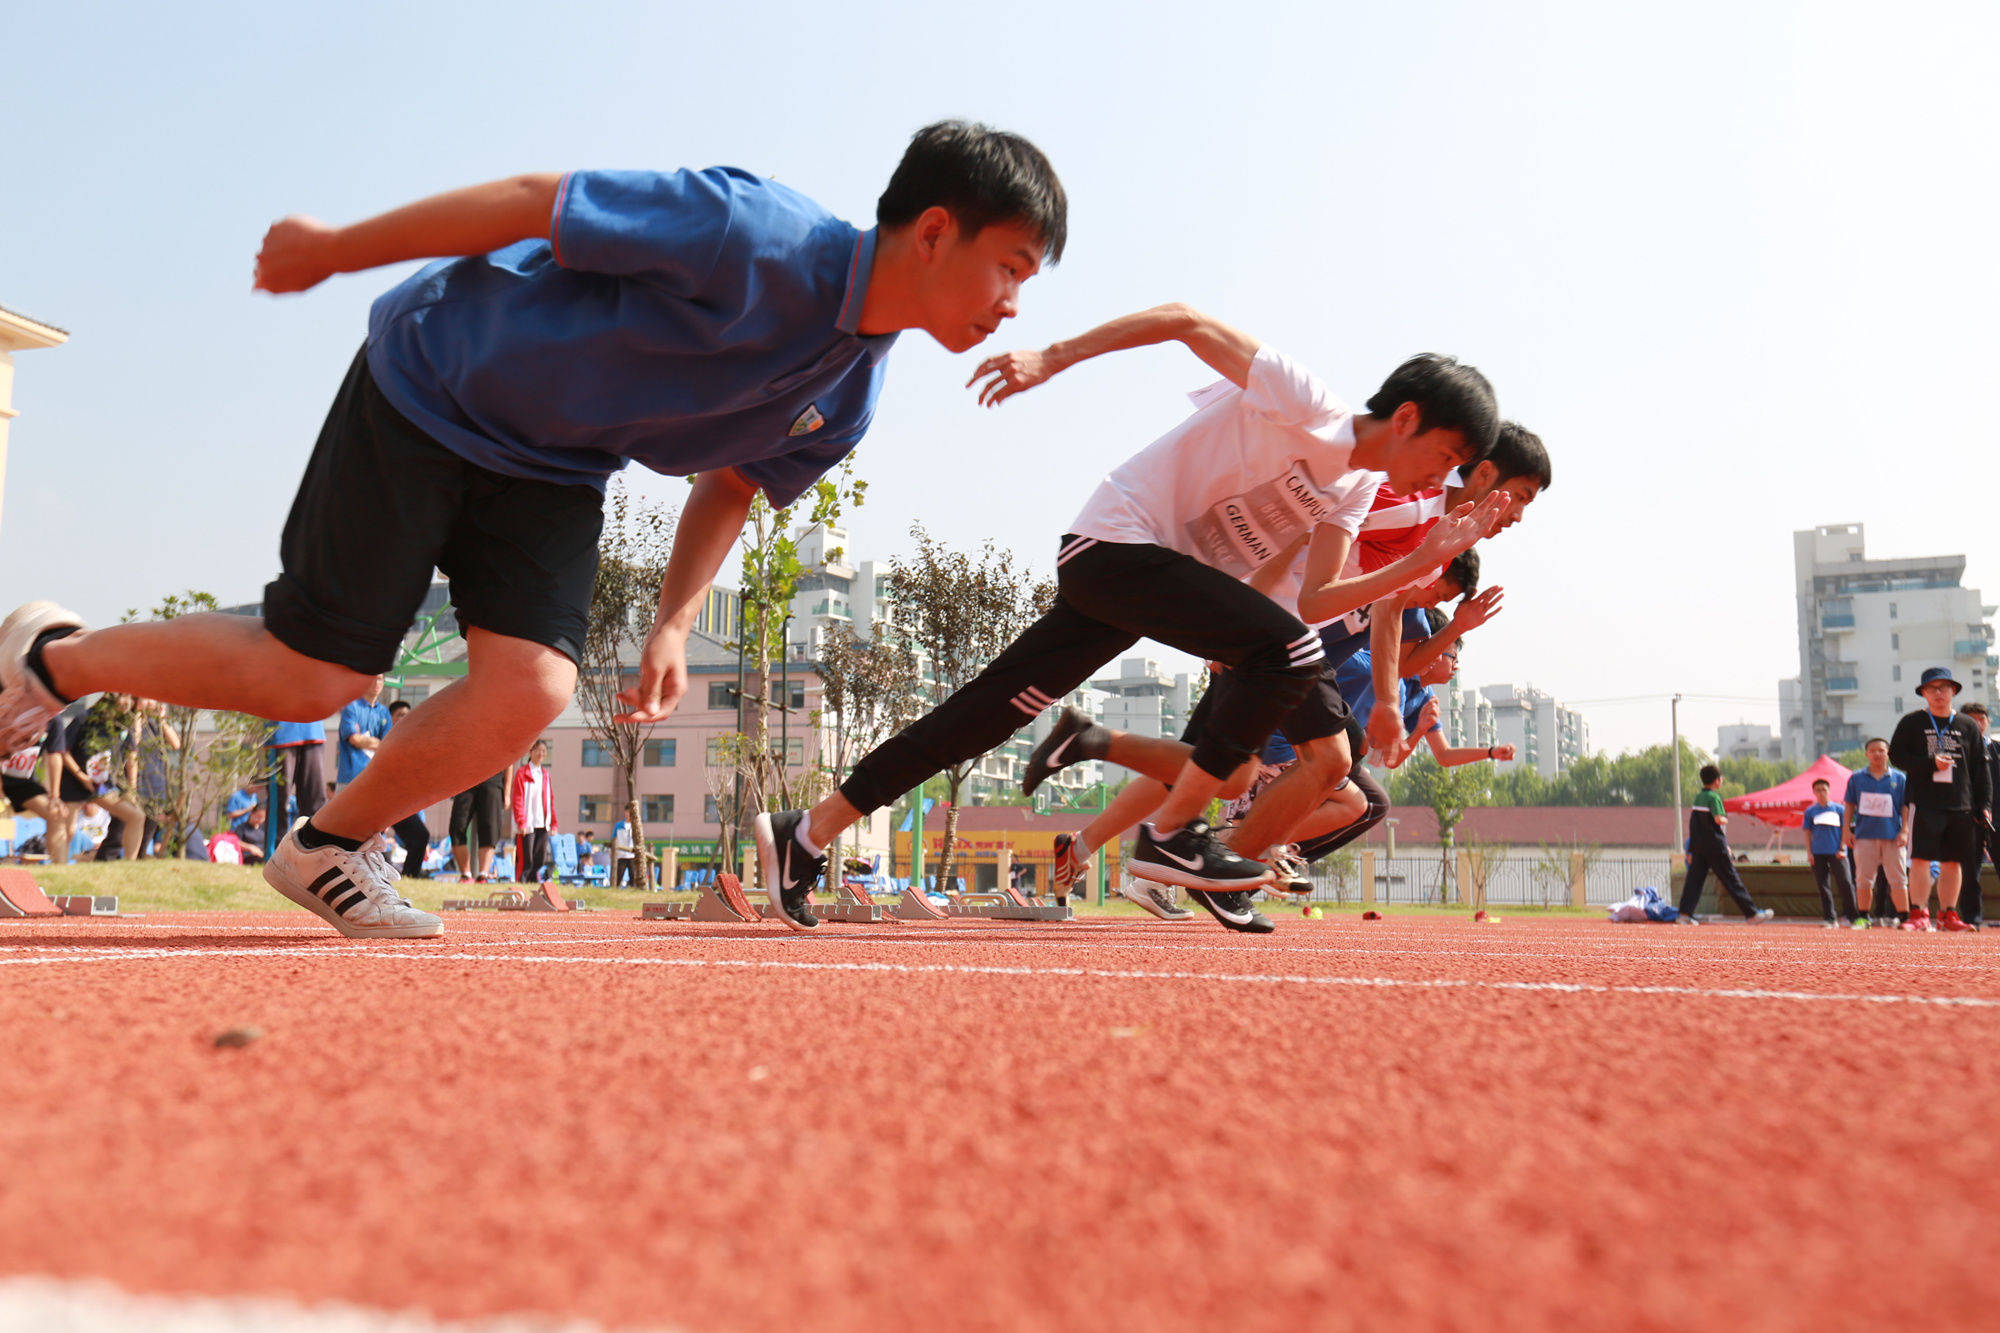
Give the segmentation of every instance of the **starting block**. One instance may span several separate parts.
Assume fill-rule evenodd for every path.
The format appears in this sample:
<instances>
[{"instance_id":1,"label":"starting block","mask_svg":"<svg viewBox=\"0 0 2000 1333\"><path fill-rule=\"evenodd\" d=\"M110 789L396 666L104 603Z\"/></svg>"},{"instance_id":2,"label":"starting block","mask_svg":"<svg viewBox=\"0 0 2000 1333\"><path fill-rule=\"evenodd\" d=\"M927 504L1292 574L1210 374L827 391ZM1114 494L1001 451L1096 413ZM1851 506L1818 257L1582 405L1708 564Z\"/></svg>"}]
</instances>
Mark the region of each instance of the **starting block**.
<instances>
[{"instance_id":1,"label":"starting block","mask_svg":"<svg viewBox=\"0 0 2000 1333\"><path fill-rule=\"evenodd\" d=\"M737 876L725 872L718 875L714 884L701 886L694 902L643 903L641 913L641 920L690 920L729 923L742 923L760 921L762 916L745 895Z\"/></svg>"},{"instance_id":2,"label":"starting block","mask_svg":"<svg viewBox=\"0 0 2000 1333\"><path fill-rule=\"evenodd\" d=\"M494 890L483 899L446 899L442 905L443 909L453 911L480 910L524 910L527 906L527 896L517 889Z\"/></svg>"},{"instance_id":3,"label":"starting block","mask_svg":"<svg viewBox=\"0 0 2000 1333\"><path fill-rule=\"evenodd\" d=\"M977 919L1039 921L1065 921L1073 919L1073 910L1068 906L1032 902L1010 885L996 891L966 893L942 907L931 902L922 890L914 886L903 893L895 915L902 920L934 921L952 919Z\"/></svg>"},{"instance_id":4,"label":"starting block","mask_svg":"<svg viewBox=\"0 0 2000 1333\"><path fill-rule=\"evenodd\" d=\"M118 898L114 896L66 895L54 899L55 904L65 916L119 916Z\"/></svg>"},{"instance_id":5,"label":"starting block","mask_svg":"<svg viewBox=\"0 0 2000 1333\"><path fill-rule=\"evenodd\" d=\"M29 871L12 868L0 869L0 918L54 918L64 916L64 910L49 900Z\"/></svg>"}]
</instances>

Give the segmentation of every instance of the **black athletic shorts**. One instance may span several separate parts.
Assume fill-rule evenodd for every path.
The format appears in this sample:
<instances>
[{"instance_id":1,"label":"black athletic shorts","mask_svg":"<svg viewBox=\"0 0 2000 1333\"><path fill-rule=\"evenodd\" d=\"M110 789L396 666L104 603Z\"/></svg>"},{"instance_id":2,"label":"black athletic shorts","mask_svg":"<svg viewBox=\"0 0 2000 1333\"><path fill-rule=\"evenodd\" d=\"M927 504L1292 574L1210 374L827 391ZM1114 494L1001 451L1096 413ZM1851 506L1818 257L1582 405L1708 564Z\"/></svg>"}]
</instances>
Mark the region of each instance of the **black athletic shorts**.
<instances>
[{"instance_id":1,"label":"black athletic shorts","mask_svg":"<svg viewBox=\"0 0 2000 1333\"><path fill-rule=\"evenodd\" d=\"M602 520L602 496L594 487L504 477L461 458L415 427L385 399L368 370L365 346L351 366L324 424L282 534L282 575L266 587L263 609L266 628L283 644L309 657L372 675L390 670L437 570L448 578L458 624L547 645L578 661L585 636Z\"/></svg>"},{"instance_id":2,"label":"black athletic shorts","mask_svg":"<svg viewBox=\"0 0 2000 1333\"><path fill-rule=\"evenodd\" d=\"M1354 720L1351 708L1336 688L1332 670L1322 672L1309 686L1305 695L1276 728L1295 746L1348 731ZM1189 714L1180 739L1191 745L1198 743L1213 701L1220 697L1220 692L1234 687L1234 672L1215 672L1208 689ZM1353 751L1356 757L1366 751Z\"/></svg>"},{"instance_id":3,"label":"black athletic shorts","mask_svg":"<svg viewBox=\"0 0 2000 1333\"><path fill-rule=\"evenodd\" d=\"M0 775L0 793L16 812L25 812L29 801L47 794L46 787L32 779L15 777L10 775Z\"/></svg>"},{"instance_id":4,"label":"black athletic shorts","mask_svg":"<svg viewBox=\"0 0 2000 1333\"><path fill-rule=\"evenodd\" d=\"M1911 858L1917 860L1977 864L1981 854L1981 822L1977 814L1969 811L1948 811L1918 806L1915 811L1912 827Z\"/></svg>"}]
</instances>

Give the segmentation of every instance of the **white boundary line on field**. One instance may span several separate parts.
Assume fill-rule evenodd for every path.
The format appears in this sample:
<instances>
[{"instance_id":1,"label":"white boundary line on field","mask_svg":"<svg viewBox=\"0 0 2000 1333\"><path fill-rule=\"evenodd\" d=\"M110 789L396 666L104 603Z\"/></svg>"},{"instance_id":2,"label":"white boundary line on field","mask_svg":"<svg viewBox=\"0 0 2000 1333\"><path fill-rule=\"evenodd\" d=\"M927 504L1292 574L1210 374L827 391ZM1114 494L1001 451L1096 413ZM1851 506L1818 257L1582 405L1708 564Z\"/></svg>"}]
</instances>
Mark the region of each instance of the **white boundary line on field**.
<instances>
[{"instance_id":1,"label":"white boundary line on field","mask_svg":"<svg viewBox=\"0 0 2000 1333\"><path fill-rule=\"evenodd\" d=\"M2000 1009L2000 998L1792 991L1751 988L1625 985L1551 981L1489 981L1466 978L1409 978L1251 973L1222 973L1137 969L732 959L634 957L583 957L495 953L379 950L308 952L270 948L144 949L28 958L0 958L0 967L192 959L275 957L299 961L407 963L468 961L582 967L672 967L921 976L938 975L999 976L1222 983L1279 986L1430 990L1475 990L1522 993L1628 995L1868 1004L1900 1004L1954 1008Z\"/></svg>"}]
</instances>

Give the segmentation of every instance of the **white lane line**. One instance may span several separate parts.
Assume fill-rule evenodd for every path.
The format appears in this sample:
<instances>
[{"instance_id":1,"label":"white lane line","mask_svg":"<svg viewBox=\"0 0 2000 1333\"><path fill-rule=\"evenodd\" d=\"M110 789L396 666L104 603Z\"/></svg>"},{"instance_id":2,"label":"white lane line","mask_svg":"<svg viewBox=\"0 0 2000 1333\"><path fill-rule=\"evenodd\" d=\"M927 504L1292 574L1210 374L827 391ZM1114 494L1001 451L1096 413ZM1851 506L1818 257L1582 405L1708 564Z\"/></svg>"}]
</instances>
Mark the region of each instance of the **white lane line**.
<instances>
[{"instance_id":1,"label":"white lane line","mask_svg":"<svg viewBox=\"0 0 2000 1333\"><path fill-rule=\"evenodd\" d=\"M292 950L247 948L214 950L188 949L129 950L114 954L76 954L59 957L0 959L0 967L194 958L269 957L318 961L422 962L465 961L587 967L669 967L907 975L1037 976L1121 980L1211 982L1280 986L1434 990L1454 989L1557 994L1674 995L1708 998L1931 1006L2000 1010L2000 998L1969 996L1880 995L1710 987L1618 985L1554 981L1505 982L1463 978L1409 978L1204 972L1105 968L813 962L785 960L627 957L583 958L568 956L382 950L304 954Z\"/></svg>"},{"instance_id":2,"label":"white lane line","mask_svg":"<svg viewBox=\"0 0 2000 1333\"><path fill-rule=\"evenodd\" d=\"M0 1279L0 1333L600 1333L602 1326L590 1321L535 1315L513 1315L463 1321L435 1319L421 1312L381 1310L331 1303L308 1306L273 1297L190 1297L129 1294L101 1281L76 1282L31 1277Z\"/></svg>"}]
</instances>

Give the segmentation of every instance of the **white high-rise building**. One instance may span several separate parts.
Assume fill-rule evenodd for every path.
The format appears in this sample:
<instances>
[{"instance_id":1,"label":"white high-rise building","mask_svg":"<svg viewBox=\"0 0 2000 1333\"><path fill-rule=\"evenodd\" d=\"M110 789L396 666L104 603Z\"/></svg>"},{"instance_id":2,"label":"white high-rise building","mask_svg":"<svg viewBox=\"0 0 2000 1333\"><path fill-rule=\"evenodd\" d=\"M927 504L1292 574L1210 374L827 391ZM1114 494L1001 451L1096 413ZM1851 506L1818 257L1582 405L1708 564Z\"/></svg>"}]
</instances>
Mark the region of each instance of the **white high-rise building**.
<instances>
[{"instance_id":1,"label":"white high-rise building","mask_svg":"<svg viewBox=\"0 0 2000 1333\"><path fill-rule=\"evenodd\" d=\"M1776 761L1784 758L1783 737L1773 735L1770 726L1763 724L1736 724L1719 727L1716 754L1718 761L1745 759Z\"/></svg>"},{"instance_id":2,"label":"white high-rise building","mask_svg":"<svg viewBox=\"0 0 2000 1333\"><path fill-rule=\"evenodd\" d=\"M1589 752L1588 724L1579 712L1562 706L1551 694L1532 686L1504 684L1482 687L1481 692L1492 708L1495 744L1512 744L1516 750L1516 759L1496 766L1506 772L1517 764L1529 764L1545 777L1552 778Z\"/></svg>"},{"instance_id":3,"label":"white high-rise building","mask_svg":"<svg viewBox=\"0 0 2000 1333\"><path fill-rule=\"evenodd\" d=\"M1962 554L1872 561L1866 557L1863 524L1826 525L1794 534L1798 636L1801 667L1797 757L1808 758L1860 748L1868 737L1889 735L1899 717L1922 706L1914 691L1926 667L1947 666L1963 687L1959 702L1994 704L1993 678L2000 661L1994 654L1993 606L1983 605L1979 591L1961 586L1966 561Z\"/></svg>"}]
</instances>

